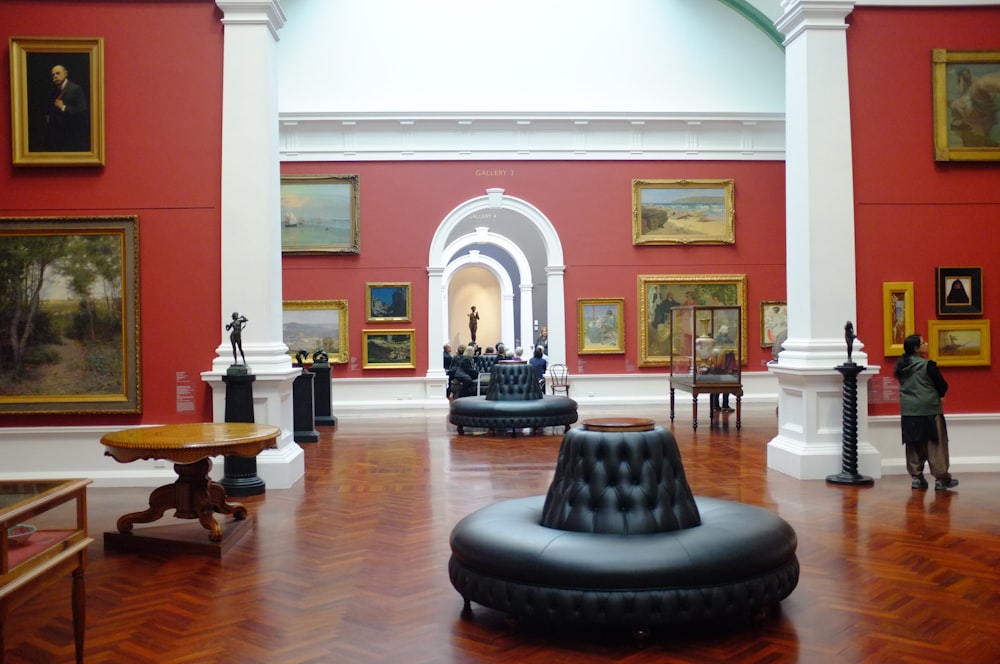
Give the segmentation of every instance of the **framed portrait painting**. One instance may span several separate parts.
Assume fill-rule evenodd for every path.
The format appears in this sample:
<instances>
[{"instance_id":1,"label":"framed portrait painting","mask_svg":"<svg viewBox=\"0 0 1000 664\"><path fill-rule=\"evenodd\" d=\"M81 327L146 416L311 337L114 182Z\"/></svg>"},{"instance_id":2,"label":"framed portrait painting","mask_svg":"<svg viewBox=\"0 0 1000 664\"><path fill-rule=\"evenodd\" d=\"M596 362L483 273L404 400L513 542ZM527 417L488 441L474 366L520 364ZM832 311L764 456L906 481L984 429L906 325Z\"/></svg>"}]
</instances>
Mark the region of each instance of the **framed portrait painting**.
<instances>
[{"instance_id":1,"label":"framed portrait painting","mask_svg":"<svg viewBox=\"0 0 1000 664\"><path fill-rule=\"evenodd\" d=\"M735 243L734 224L734 180L688 180L632 180L633 244L731 244Z\"/></svg>"},{"instance_id":2,"label":"framed portrait painting","mask_svg":"<svg viewBox=\"0 0 1000 664\"><path fill-rule=\"evenodd\" d=\"M290 175L281 177L281 240L283 253L318 254L324 253L341 254L356 254L360 252L359 175Z\"/></svg>"},{"instance_id":3,"label":"framed portrait painting","mask_svg":"<svg viewBox=\"0 0 1000 664\"><path fill-rule=\"evenodd\" d=\"M311 354L317 350L326 351L330 363L347 363L349 359L348 342L348 300L303 300L283 302L283 340L293 358L299 350L305 350Z\"/></svg>"},{"instance_id":4,"label":"framed portrait painting","mask_svg":"<svg viewBox=\"0 0 1000 664\"><path fill-rule=\"evenodd\" d=\"M740 316L741 352L745 364L747 356L746 345L746 274L731 274L727 275L638 275L639 322L639 343L638 366L669 366L671 355L670 312L673 307L684 305L739 305L744 315ZM736 329L737 321L732 321L729 329Z\"/></svg>"},{"instance_id":5,"label":"framed portrait painting","mask_svg":"<svg viewBox=\"0 0 1000 664\"><path fill-rule=\"evenodd\" d=\"M991 362L990 353L990 320L930 320L927 325L928 357L942 366L989 366Z\"/></svg>"},{"instance_id":6,"label":"framed portrait painting","mask_svg":"<svg viewBox=\"0 0 1000 664\"><path fill-rule=\"evenodd\" d=\"M368 282L366 286L366 322L410 322L412 313L411 294L411 282Z\"/></svg>"},{"instance_id":7,"label":"framed portrait painting","mask_svg":"<svg viewBox=\"0 0 1000 664\"><path fill-rule=\"evenodd\" d=\"M932 49L933 113L935 161L973 161L1000 160L1000 124L997 120L997 99L1000 94L1000 51L950 51L946 49Z\"/></svg>"},{"instance_id":8,"label":"framed portrait painting","mask_svg":"<svg viewBox=\"0 0 1000 664\"><path fill-rule=\"evenodd\" d=\"M784 301L760 301L761 347L768 348L773 347L777 338L781 332L787 330L787 303Z\"/></svg>"},{"instance_id":9,"label":"framed portrait painting","mask_svg":"<svg viewBox=\"0 0 1000 664\"><path fill-rule=\"evenodd\" d=\"M0 413L90 414L95 413L130 414L142 412L137 216L114 217L84 217L0 218L0 274L0 320L4 320L4 334L0 336Z\"/></svg>"},{"instance_id":10,"label":"framed portrait painting","mask_svg":"<svg viewBox=\"0 0 1000 664\"><path fill-rule=\"evenodd\" d=\"M982 315L983 311L982 286L982 267L936 267L937 312L939 316L964 315Z\"/></svg>"},{"instance_id":11,"label":"framed portrait painting","mask_svg":"<svg viewBox=\"0 0 1000 664\"><path fill-rule=\"evenodd\" d=\"M901 356L904 352L903 342L907 336L914 334L915 330L914 315L914 288L912 282L883 282L883 317L884 339L884 355L889 356Z\"/></svg>"},{"instance_id":12,"label":"framed portrait painting","mask_svg":"<svg viewBox=\"0 0 1000 664\"><path fill-rule=\"evenodd\" d=\"M624 335L624 298L589 299L581 297L578 301L578 354L612 354L625 352Z\"/></svg>"},{"instance_id":13,"label":"framed portrait painting","mask_svg":"<svg viewBox=\"0 0 1000 664\"><path fill-rule=\"evenodd\" d=\"M105 164L103 38L10 37L12 159L14 166L101 166Z\"/></svg>"},{"instance_id":14,"label":"framed portrait painting","mask_svg":"<svg viewBox=\"0 0 1000 664\"><path fill-rule=\"evenodd\" d=\"M362 339L363 357L362 368L377 369L415 368L415 329L385 329L383 330L362 330Z\"/></svg>"}]
</instances>

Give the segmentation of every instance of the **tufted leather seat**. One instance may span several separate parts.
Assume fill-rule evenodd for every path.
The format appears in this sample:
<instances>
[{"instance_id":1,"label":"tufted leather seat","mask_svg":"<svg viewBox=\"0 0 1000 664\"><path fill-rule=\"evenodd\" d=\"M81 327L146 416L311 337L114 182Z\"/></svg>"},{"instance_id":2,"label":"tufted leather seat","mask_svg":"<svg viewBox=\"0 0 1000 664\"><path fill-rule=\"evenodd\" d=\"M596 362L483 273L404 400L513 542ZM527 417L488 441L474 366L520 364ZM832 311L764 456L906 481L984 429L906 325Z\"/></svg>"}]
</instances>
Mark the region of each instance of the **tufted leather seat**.
<instances>
[{"instance_id":1,"label":"tufted leather seat","mask_svg":"<svg viewBox=\"0 0 1000 664\"><path fill-rule=\"evenodd\" d=\"M491 430L510 429L514 432L522 428L540 429L544 427L562 425L567 432L571 424L577 421L577 402L567 397L543 395L539 386L536 371L530 364L518 362L499 362L493 365L486 397L464 397L451 401L449 421L458 427L458 434L463 435L465 427L479 427Z\"/></svg>"},{"instance_id":2,"label":"tufted leather seat","mask_svg":"<svg viewBox=\"0 0 1000 664\"><path fill-rule=\"evenodd\" d=\"M757 614L776 605L794 590L799 577L795 532L783 519L766 509L725 500L693 496L686 480L674 436L659 426L644 432L596 432L577 428L564 435L555 476L546 495L499 502L466 516L452 529L449 579L464 599L467 612L473 602L522 618L569 622L633 625L637 627Z\"/></svg>"}]
</instances>

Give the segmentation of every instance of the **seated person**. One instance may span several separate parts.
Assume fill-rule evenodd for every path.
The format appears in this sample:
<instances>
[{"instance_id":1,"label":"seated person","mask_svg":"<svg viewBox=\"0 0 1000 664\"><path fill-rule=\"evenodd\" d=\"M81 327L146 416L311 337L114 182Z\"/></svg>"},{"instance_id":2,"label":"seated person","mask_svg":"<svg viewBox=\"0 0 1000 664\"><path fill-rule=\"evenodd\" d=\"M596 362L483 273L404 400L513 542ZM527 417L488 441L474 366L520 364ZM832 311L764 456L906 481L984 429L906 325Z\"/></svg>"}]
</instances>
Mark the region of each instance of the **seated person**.
<instances>
[{"instance_id":1,"label":"seated person","mask_svg":"<svg viewBox=\"0 0 1000 664\"><path fill-rule=\"evenodd\" d=\"M460 384L460 388L457 397L476 395L476 383L479 373L474 361L475 350L472 346L468 346L460 357L456 357L452 364L454 377Z\"/></svg>"},{"instance_id":2,"label":"seated person","mask_svg":"<svg viewBox=\"0 0 1000 664\"><path fill-rule=\"evenodd\" d=\"M545 373L547 369L547 362L544 356L544 348L540 345L535 348L533 357L529 358L528 363L534 367L539 377L539 386L544 394L545 388Z\"/></svg>"}]
</instances>

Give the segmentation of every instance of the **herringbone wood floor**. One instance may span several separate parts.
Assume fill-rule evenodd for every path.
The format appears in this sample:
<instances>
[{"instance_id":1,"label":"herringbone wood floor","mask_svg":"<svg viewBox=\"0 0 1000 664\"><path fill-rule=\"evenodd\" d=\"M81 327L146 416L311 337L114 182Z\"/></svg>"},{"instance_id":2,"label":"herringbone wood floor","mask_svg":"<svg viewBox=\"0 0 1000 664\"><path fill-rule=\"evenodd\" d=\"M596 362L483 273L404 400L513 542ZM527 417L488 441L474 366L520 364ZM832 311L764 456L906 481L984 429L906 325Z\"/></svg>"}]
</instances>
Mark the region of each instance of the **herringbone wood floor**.
<instances>
[{"instance_id":1,"label":"herringbone wood floor","mask_svg":"<svg viewBox=\"0 0 1000 664\"><path fill-rule=\"evenodd\" d=\"M705 625L657 631L641 650L626 630L508 624L502 615L475 605L473 621L461 620L462 601L447 580L448 538L452 526L466 513L496 501L546 492L562 431L536 437L458 436L444 416L344 419L306 449L306 477L292 488L246 499L256 526L221 562L193 556L105 552L100 534L113 529L118 515L144 507L148 489L91 489L89 519L94 538L87 576L86 662L238 662L242 663L365 662L445 663L450 662L905 662L950 661L990 664L1000 661L1000 485L995 474L962 474L958 492L911 491L907 476L886 476L867 488L831 486L822 481L799 481L766 468L766 444L776 433L773 407L744 408L744 428L702 426L695 435L682 408L674 425L693 492L768 507L790 522L798 534L802 579L779 613L758 624ZM70 662L73 656L68 579L20 607L7 624L7 662ZM600 409L581 416L638 415L669 425L664 412Z\"/></svg>"}]
</instances>

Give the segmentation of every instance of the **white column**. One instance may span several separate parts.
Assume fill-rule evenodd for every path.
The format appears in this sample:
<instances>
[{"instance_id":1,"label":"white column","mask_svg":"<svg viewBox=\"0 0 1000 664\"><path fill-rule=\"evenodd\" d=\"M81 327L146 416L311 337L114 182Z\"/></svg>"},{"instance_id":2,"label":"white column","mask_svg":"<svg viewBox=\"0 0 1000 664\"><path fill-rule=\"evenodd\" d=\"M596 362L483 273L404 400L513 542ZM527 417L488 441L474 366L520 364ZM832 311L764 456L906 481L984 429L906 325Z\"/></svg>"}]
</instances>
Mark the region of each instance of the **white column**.
<instances>
[{"instance_id":1,"label":"white column","mask_svg":"<svg viewBox=\"0 0 1000 664\"><path fill-rule=\"evenodd\" d=\"M852 157L845 18L854 9L854 0L783 0L784 14L775 25L786 37L786 270L789 334L778 362L771 369L779 383L779 431L768 447L768 466L801 479L821 479L842 471L842 376L833 368L848 361L844 330L846 322L856 323L856 278ZM858 473L880 478L880 456L868 440L867 382L879 369L871 366L858 376ZM862 366L868 363L860 338L854 342L853 360Z\"/></svg>"},{"instance_id":2,"label":"white column","mask_svg":"<svg viewBox=\"0 0 1000 664\"><path fill-rule=\"evenodd\" d=\"M519 288L521 296L519 317L520 323L520 345L524 349L526 356L530 357L534 349L533 310L533 285L530 283L520 283ZM525 275L521 275L522 280Z\"/></svg>"},{"instance_id":3,"label":"white column","mask_svg":"<svg viewBox=\"0 0 1000 664\"><path fill-rule=\"evenodd\" d=\"M225 384L221 381L234 357L225 325L236 310L250 320L242 333L242 346L250 372L257 377L253 384L255 421L280 426L279 449L267 451L258 456L258 473L270 488L288 488L304 474L304 451L293 441L292 382L301 371L293 367L282 339L282 278L280 224L280 182L277 65L276 42L285 18L278 0L215 0L223 13L224 49L222 127L221 240L222 248L221 303L219 326L221 340L211 369L201 376L213 388L213 412L216 422L225 419Z\"/></svg>"},{"instance_id":4,"label":"white column","mask_svg":"<svg viewBox=\"0 0 1000 664\"><path fill-rule=\"evenodd\" d=\"M565 265L546 265L547 285L548 353L549 362L553 364L564 364L566 360L566 317L568 313L565 306L564 279ZM569 315L576 316L575 310ZM559 324L552 323L559 320Z\"/></svg>"}]
</instances>

